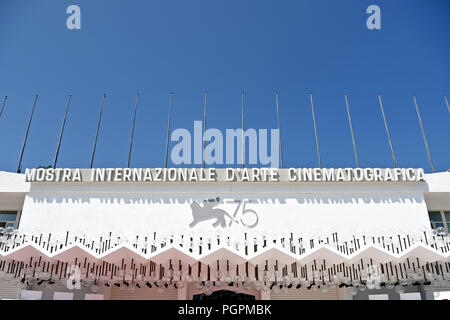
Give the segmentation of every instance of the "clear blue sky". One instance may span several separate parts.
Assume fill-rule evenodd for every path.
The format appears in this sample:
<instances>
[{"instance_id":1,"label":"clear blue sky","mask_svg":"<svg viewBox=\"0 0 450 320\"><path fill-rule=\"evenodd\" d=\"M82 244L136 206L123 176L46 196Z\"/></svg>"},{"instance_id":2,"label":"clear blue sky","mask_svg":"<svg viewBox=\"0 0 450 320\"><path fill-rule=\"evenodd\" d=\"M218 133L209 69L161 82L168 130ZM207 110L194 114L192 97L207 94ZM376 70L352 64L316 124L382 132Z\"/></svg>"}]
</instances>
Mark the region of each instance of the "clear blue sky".
<instances>
[{"instance_id":1,"label":"clear blue sky","mask_svg":"<svg viewBox=\"0 0 450 320\"><path fill-rule=\"evenodd\" d=\"M141 93L132 159L132 167L163 167L170 90L175 92L172 128L192 128L194 120L202 119L202 92L208 89L208 126L222 129L240 127L240 91L246 91L246 127L277 128L274 91L279 90L285 167L317 167L317 159L308 91L314 92L322 159L324 167L353 167L355 164L343 93L348 90L361 167L392 167L392 162L376 92L381 91L399 167L422 167L430 171L412 97L417 96L436 169L442 171L450 168L450 118L442 94L450 95L450 1L312 0L279 1L233 0L96 1L36 0L24 1L0 0L0 96L8 95L8 101L0 123L0 170L15 171L34 95L38 92L39 98L23 162L23 168L52 164L68 93L73 96L59 161L59 167L88 167L101 99L104 92L108 94L95 162L96 167L126 167L135 93ZM66 7L71 4L80 5L82 12L82 29L70 31L66 27ZM371 31L366 28L366 7L374 3L381 7L382 29Z\"/></svg>"}]
</instances>

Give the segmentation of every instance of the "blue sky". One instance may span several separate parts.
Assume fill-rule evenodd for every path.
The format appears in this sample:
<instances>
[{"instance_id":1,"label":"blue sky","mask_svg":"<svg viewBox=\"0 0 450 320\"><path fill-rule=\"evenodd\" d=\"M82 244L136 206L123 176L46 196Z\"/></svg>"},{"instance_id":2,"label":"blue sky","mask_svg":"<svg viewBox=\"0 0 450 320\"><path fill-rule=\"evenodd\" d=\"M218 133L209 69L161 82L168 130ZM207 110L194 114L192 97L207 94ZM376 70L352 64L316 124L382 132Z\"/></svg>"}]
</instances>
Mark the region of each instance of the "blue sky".
<instances>
[{"instance_id":1,"label":"blue sky","mask_svg":"<svg viewBox=\"0 0 450 320\"><path fill-rule=\"evenodd\" d=\"M399 167L422 167L430 171L412 97L417 95L436 170L441 171L450 168L450 118L442 94L450 95L450 2L446 0L421 1L341 0L254 1L250 0L128 1L35 0L25 1L1 0L0 5L0 96L8 95L8 101L0 122L0 170L15 171L34 95L38 92L39 98L23 162L23 168L52 164L68 93L73 96L58 162L59 167L88 167L102 94L107 94L94 167L126 167L135 93L141 94L137 119L131 167L163 167L170 90L175 92L172 128L193 128L193 121L202 119L202 91L208 90L208 127L223 129L240 127L240 91L246 91L246 127L273 128L277 127L274 91L279 90L284 167L318 167L308 92L314 93L323 167L354 167L355 163L343 92L348 91L361 167L393 167L376 92L381 92ZM66 29L66 7L74 3L81 7L82 30ZM365 9L373 3L381 7L381 30L367 30Z\"/></svg>"}]
</instances>

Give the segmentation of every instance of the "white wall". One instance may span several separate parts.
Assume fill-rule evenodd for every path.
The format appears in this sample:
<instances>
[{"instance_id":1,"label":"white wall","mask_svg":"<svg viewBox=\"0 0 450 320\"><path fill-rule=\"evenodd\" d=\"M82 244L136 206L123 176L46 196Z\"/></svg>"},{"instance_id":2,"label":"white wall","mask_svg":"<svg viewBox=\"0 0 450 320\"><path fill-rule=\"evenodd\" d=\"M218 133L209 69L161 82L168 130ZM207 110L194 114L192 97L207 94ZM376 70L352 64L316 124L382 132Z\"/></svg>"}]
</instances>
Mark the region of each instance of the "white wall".
<instances>
[{"instance_id":1,"label":"white wall","mask_svg":"<svg viewBox=\"0 0 450 320\"><path fill-rule=\"evenodd\" d=\"M265 183L256 184L236 183L162 183L156 184L112 183L32 184L31 191L26 197L21 222L21 229L36 228L44 232L58 232L64 234L66 230L81 230L89 234L103 234L110 231L133 235L149 231L168 232L187 232L193 219L190 204L193 201L201 202L206 199L219 197L223 200L251 200L255 203L248 203L245 208L255 210L259 218L259 223L253 230L258 232L279 233L293 231L305 234L334 231L352 233L395 229L400 227L405 231L415 231L424 227L430 227L424 197L426 183L310 183L305 184ZM211 230L214 220L207 220L198 224L193 230ZM232 216L237 205L221 203L217 208L224 209ZM239 224L233 223L231 230L245 229ZM237 220L242 218L242 212L238 212ZM244 217L250 217L252 213L248 212ZM231 220L226 218L227 224Z\"/></svg>"}]
</instances>

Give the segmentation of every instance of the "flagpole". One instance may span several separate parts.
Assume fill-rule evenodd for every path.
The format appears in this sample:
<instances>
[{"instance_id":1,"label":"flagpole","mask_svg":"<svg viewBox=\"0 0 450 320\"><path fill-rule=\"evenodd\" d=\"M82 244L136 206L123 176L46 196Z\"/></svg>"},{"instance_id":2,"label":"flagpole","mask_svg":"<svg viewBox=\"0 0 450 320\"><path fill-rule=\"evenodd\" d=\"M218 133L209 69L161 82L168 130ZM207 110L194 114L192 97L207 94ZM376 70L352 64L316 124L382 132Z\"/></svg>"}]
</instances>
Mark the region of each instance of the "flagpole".
<instances>
[{"instance_id":1,"label":"flagpole","mask_svg":"<svg viewBox=\"0 0 450 320\"><path fill-rule=\"evenodd\" d=\"M449 114L450 112L450 106L448 101L447 96L448 95L444 94L444 97Z\"/></svg>"},{"instance_id":2,"label":"flagpole","mask_svg":"<svg viewBox=\"0 0 450 320\"><path fill-rule=\"evenodd\" d=\"M416 95L413 95L413 98L417 114L421 130L424 141L425 146L429 162L433 173L435 172L435 170L431 155L427 138L425 132L421 116L418 105L416 97Z\"/></svg>"},{"instance_id":3,"label":"flagpole","mask_svg":"<svg viewBox=\"0 0 450 320\"><path fill-rule=\"evenodd\" d=\"M93 148L90 165L91 170L92 169L95 155L97 142L99 132L101 123L103 110L105 98L106 98L106 94L104 94L103 97L100 110L98 122L96 132Z\"/></svg>"},{"instance_id":4,"label":"flagpole","mask_svg":"<svg viewBox=\"0 0 450 320\"><path fill-rule=\"evenodd\" d=\"M280 168L283 168L283 162L282 143L281 133L280 120L279 105L278 90L275 94L276 98L276 104L277 116L279 135L279 148L280 164Z\"/></svg>"},{"instance_id":5,"label":"flagpole","mask_svg":"<svg viewBox=\"0 0 450 320\"><path fill-rule=\"evenodd\" d=\"M204 96L204 112L203 127L202 146L202 167L205 168L205 137L206 129L207 103L207 92L205 89Z\"/></svg>"},{"instance_id":6,"label":"flagpole","mask_svg":"<svg viewBox=\"0 0 450 320\"><path fill-rule=\"evenodd\" d=\"M244 91L242 91L241 94L242 113L242 168L246 167L245 166L245 143L244 118Z\"/></svg>"},{"instance_id":7,"label":"flagpole","mask_svg":"<svg viewBox=\"0 0 450 320\"><path fill-rule=\"evenodd\" d=\"M316 121L315 110L314 106L313 95L311 91L310 94L310 99L311 103L313 120L315 136L316 145L317 149L317 153L318 157L319 167L322 168L322 164L320 150L318 136Z\"/></svg>"},{"instance_id":8,"label":"flagpole","mask_svg":"<svg viewBox=\"0 0 450 320\"><path fill-rule=\"evenodd\" d=\"M0 120L1 118L1 117L3 113L6 103L7 99L7 96L5 96L2 105L0 112Z\"/></svg>"},{"instance_id":9,"label":"flagpole","mask_svg":"<svg viewBox=\"0 0 450 320\"><path fill-rule=\"evenodd\" d=\"M136 96L134 111L134 115L133 117L131 134L130 139L129 151L128 155L127 168L130 168L130 164L132 149L134 135L135 127L136 116L138 104L139 93L137 93Z\"/></svg>"},{"instance_id":10,"label":"flagpole","mask_svg":"<svg viewBox=\"0 0 450 320\"><path fill-rule=\"evenodd\" d=\"M353 146L356 164L358 169L360 167L359 162L356 145L354 133L353 128L352 121L349 108L348 98L348 94L346 92L345 94L345 99L347 112L349 123L352 139Z\"/></svg>"},{"instance_id":11,"label":"flagpole","mask_svg":"<svg viewBox=\"0 0 450 320\"><path fill-rule=\"evenodd\" d=\"M171 117L173 101L173 92L171 92L170 95L170 102L169 111L168 126L166 143L166 147L165 162L165 168L167 168L168 160L168 152L169 142L171 123Z\"/></svg>"},{"instance_id":12,"label":"flagpole","mask_svg":"<svg viewBox=\"0 0 450 320\"><path fill-rule=\"evenodd\" d=\"M23 156L27 141L30 128L33 117L38 97L38 94L36 94L31 113L29 119L22 147L18 163L17 173L19 173L21 172L21 168Z\"/></svg>"},{"instance_id":13,"label":"flagpole","mask_svg":"<svg viewBox=\"0 0 450 320\"><path fill-rule=\"evenodd\" d=\"M62 126L61 128L59 137L55 154L53 168L56 168L58 158L59 154L60 146L62 139L63 134L65 126L66 120L68 113L69 107L71 100L72 95L70 93L69 96L65 111L65 114L63 120Z\"/></svg>"},{"instance_id":14,"label":"flagpole","mask_svg":"<svg viewBox=\"0 0 450 320\"><path fill-rule=\"evenodd\" d=\"M395 168L397 168L397 162L395 156L393 147L389 130L385 114L382 100L381 95L382 94L378 93L379 102L383 118L386 131L390 148L392 156L394 167Z\"/></svg>"}]
</instances>

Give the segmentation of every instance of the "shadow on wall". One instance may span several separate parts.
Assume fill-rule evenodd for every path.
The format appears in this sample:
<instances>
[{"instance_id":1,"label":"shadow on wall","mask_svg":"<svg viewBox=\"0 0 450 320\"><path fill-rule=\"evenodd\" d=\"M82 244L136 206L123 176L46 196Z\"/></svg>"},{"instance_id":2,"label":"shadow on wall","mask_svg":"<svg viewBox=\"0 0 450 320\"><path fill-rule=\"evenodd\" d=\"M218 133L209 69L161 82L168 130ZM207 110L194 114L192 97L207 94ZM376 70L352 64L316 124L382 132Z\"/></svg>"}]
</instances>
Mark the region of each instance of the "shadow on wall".
<instances>
[{"instance_id":1,"label":"shadow on wall","mask_svg":"<svg viewBox=\"0 0 450 320\"><path fill-rule=\"evenodd\" d=\"M141 205L164 204L189 204L194 201L199 202L220 197L220 204L226 204L246 200L252 203L265 204L284 204L295 200L299 204L353 204L357 205L364 204L384 204L423 203L425 198L421 195L401 194L392 194L388 195L382 194L373 194L369 195L365 194L342 195L344 194L329 195L315 194L299 195L295 197L291 195L287 196L280 195L274 196L244 196L241 194L227 194L181 195L165 196L138 194L129 195L121 193L93 193L88 196L83 194L75 194L69 195L29 195L33 202L39 204L49 204L53 203L64 204L88 204L98 200L102 204L122 204Z\"/></svg>"}]
</instances>

